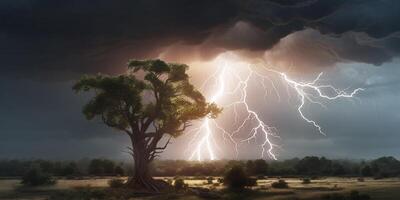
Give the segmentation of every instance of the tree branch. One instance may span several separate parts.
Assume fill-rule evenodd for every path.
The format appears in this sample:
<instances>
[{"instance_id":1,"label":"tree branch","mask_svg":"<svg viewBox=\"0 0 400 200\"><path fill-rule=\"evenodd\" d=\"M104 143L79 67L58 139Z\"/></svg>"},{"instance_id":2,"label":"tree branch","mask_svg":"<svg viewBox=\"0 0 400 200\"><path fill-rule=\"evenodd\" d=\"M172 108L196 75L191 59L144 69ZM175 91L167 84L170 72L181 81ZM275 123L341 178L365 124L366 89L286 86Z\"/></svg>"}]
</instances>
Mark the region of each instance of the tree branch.
<instances>
[{"instance_id":1,"label":"tree branch","mask_svg":"<svg viewBox=\"0 0 400 200\"><path fill-rule=\"evenodd\" d=\"M156 147L155 150L162 150L166 149L167 145L169 144L172 137L171 135L170 137L167 141L163 147Z\"/></svg>"},{"instance_id":2,"label":"tree branch","mask_svg":"<svg viewBox=\"0 0 400 200\"><path fill-rule=\"evenodd\" d=\"M102 113L101 117L104 124L113 128L115 128L119 130L121 130L128 134L130 137L133 133L131 132L127 129L119 127L117 124L113 123L112 123L106 119L106 116L105 118L104 113Z\"/></svg>"}]
</instances>

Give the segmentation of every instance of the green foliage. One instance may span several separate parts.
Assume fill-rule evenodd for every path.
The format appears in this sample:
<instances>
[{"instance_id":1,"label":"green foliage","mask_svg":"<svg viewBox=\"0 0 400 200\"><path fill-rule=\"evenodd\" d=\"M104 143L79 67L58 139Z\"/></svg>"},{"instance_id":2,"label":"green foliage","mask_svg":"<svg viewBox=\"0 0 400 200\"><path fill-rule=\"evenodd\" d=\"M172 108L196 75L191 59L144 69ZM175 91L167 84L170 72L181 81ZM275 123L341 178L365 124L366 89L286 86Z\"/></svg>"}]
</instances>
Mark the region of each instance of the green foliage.
<instances>
[{"instance_id":1,"label":"green foliage","mask_svg":"<svg viewBox=\"0 0 400 200\"><path fill-rule=\"evenodd\" d=\"M95 97L85 106L83 111L88 119L92 119L98 116L109 126L125 131L130 129L136 130L138 124L144 120L150 119L161 132L175 136L177 136L182 133L183 129L187 122L207 116L215 117L221 110L215 104L206 102L203 96L189 81L186 72L189 66L181 64L166 63L160 60L132 60L127 64L132 73L125 74L114 77L104 75L90 76L85 76L74 85L73 89L78 92L81 91L94 91ZM139 79L134 75L141 71L144 75L144 79ZM151 98L145 95L153 94Z\"/></svg>"},{"instance_id":2,"label":"green foliage","mask_svg":"<svg viewBox=\"0 0 400 200\"><path fill-rule=\"evenodd\" d=\"M376 177L380 177L384 178L394 176L400 174L400 161L399 161L393 157L381 157L371 162L371 170L372 172Z\"/></svg>"},{"instance_id":3,"label":"green foliage","mask_svg":"<svg viewBox=\"0 0 400 200\"><path fill-rule=\"evenodd\" d=\"M253 161L251 160L247 161L246 164L246 172L250 175L266 175L268 171L268 166L267 162L263 159L258 159Z\"/></svg>"},{"instance_id":4,"label":"green foliage","mask_svg":"<svg viewBox=\"0 0 400 200\"><path fill-rule=\"evenodd\" d=\"M111 179L108 181L108 185L112 188L121 188L125 185L125 181L122 179Z\"/></svg>"},{"instance_id":5,"label":"green foliage","mask_svg":"<svg viewBox=\"0 0 400 200\"><path fill-rule=\"evenodd\" d=\"M54 185L56 182L51 176L50 174L43 172L42 171L39 167L35 166L30 169L30 170L26 172L22 178L21 184L29 186L50 185Z\"/></svg>"},{"instance_id":6,"label":"green foliage","mask_svg":"<svg viewBox=\"0 0 400 200\"><path fill-rule=\"evenodd\" d=\"M111 161L106 159L92 159L90 163L88 169L89 174L92 175L100 176L105 175L114 175L114 166L115 166L114 162Z\"/></svg>"},{"instance_id":7,"label":"green foliage","mask_svg":"<svg viewBox=\"0 0 400 200\"><path fill-rule=\"evenodd\" d=\"M50 174L53 176L68 176L72 175L74 177L90 175L89 172L97 171L101 173L92 173L92 175L99 176L122 175L118 172L118 168L122 168L124 175L128 175L132 174L132 163L122 163L114 164L114 172L110 167L110 174L105 174L102 164L97 165L96 169L90 164L94 160L85 159L74 161L59 161L37 160L5 160L0 160L0 176L18 176L22 177L26 172L30 170L30 166L37 166L42 172ZM247 173L247 168L246 164L248 161L232 161L223 160L204 162L196 162L180 160L156 160L153 164L155 176L196 176L196 175L205 177L214 176L220 176L224 174L226 170L237 164L245 167ZM346 169L344 176L352 176L356 177L362 175L366 177L369 175L378 178L384 178L384 171L393 171L386 176L397 177L400 173L394 173L399 170L396 166L376 165L374 170L378 172L377 174L372 173L371 161L361 161L363 162L354 161L344 162L340 160L332 160L331 163L340 163ZM292 169L299 164L300 159L291 159L289 160L272 161L268 162L268 176L303 176L296 170ZM326 173L322 173L317 175L309 175L303 177L311 178L323 176L332 176L332 170L325 170ZM254 175L259 179L264 179L263 175ZM109 160L105 163L113 162ZM96 159L100 161L105 159ZM353 168L354 171L348 170Z\"/></svg>"},{"instance_id":8,"label":"green foliage","mask_svg":"<svg viewBox=\"0 0 400 200\"><path fill-rule=\"evenodd\" d=\"M305 157L296 164L296 169L298 173L298 174L305 175L315 175L328 174L332 173L332 161L322 157L321 158L313 156L309 156Z\"/></svg>"},{"instance_id":9,"label":"green foliage","mask_svg":"<svg viewBox=\"0 0 400 200\"><path fill-rule=\"evenodd\" d=\"M78 168L76 163L74 162L70 162L70 163L63 167L62 170L61 175L64 176L70 176L79 175L80 173L79 169Z\"/></svg>"},{"instance_id":10,"label":"green foliage","mask_svg":"<svg viewBox=\"0 0 400 200\"><path fill-rule=\"evenodd\" d=\"M129 124L129 117L135 118L142 109L143 107L141 100L141 94L146 87L146 84L132 76L122 75L115 77L100 75L95 76L84 76L74 85L73 89L78 92L81 91L89 91L91 90L95 92L95 97L89 101L89 103L84 106L83 111L87 119L90 120L99 115L105 123L110 126L122 130L127 128ZM127 117L121 109L122 106L125 111L130 111Z\"/></svg>"},{"instance_id":11,"label":"green foliage","mask_svg":"<svg viewBox=\"0 0 400 200\"><path fill-rule=\"evenodd\" d=\"M99 118L108 126L124 132L130 137L132 144L129 152L134 158L136 163L140 163L141 167L138 167L142 172L137 171L135 176L139 176L149 171L148 166L169 144L169 139L163 147L157 146L165 134L174 137L180 136L190 124L191 121L207 117L215 118L222 110L213 103L208 103L203 96L189 81L189 77L186 72L189 66L183 64L167 63L158 59L156 60L131 60L128 64L128 73L117 76L98 75L94 76L83 76L72 88L77 92L91 92L95 96L83 107L83 112L88 120ZM92 167L91 174L101 174L100 168Z\"/></svg>"},{"instance_id":12,"label":"green foliage","mask_svg":"<svg viewBox=\"0 0 400 200\"><path fill-rule=\"evenodd\" d=\"M271 185L271 187L276 188L287 188L289 187L287 182L285 180L281 179L276 182L273 182Z\"/></svg>"}]
</instances>

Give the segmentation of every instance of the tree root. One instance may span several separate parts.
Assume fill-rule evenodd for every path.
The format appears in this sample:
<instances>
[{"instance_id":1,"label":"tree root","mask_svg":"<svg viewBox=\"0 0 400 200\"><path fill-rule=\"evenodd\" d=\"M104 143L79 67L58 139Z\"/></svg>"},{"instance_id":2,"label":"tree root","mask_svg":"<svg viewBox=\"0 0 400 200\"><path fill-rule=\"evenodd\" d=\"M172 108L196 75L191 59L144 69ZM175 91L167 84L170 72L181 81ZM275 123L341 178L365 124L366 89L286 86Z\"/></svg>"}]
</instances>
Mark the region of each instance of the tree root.
<instances>
[{"instance_id":1,"label":"tree root","mask_svg":"<svg viewBox=\"0 0 400 200\"><path fill-rule=\"evenodd\" d=\"M166 182L162 180L158 180L151 178L137 178L139 179L130 178L126 184L127 187L132 189L140 193L157 194L168 192L172 190L172 187Z\"/></svg>"}]
</instances>

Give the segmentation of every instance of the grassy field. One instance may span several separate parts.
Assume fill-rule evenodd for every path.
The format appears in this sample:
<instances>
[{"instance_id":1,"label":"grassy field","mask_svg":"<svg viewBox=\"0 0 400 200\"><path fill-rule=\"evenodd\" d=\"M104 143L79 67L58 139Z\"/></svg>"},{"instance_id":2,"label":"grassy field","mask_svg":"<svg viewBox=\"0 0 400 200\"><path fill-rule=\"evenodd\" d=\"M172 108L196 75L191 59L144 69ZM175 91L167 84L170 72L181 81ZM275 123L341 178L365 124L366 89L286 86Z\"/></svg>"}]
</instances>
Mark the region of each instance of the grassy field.
<instances>
[{"instance_id":1,"label":"grassy field","mask_svg":"<svg viewBox=\"0 0 400 200\"><path fill-rule=\"evenodd\" d=\"M325 194L340 193L350 193L351 190L357 190L361 193L370 195L371 199L384 200L396 200L400 199L400 178L375 180L371 179L365 179L363 183L354 178L328 178L317 180L312 180L310 184L302 184L301 180L292 178L288 178L284 180L289 183L289 189L277 189L271 188L271 183L278 179L263 179L257 181L257 186L250 188L258 194L251 196L245 196L249 199L267 199L275 200L298 199L314 199ZM46 199L55 192L73 190L77 188L97 188L108 187L107 183L109 179L64 180L58 180L57 184L52 186L44 186L29 188L23 187L19 184L19 180L6 179L0 181L0 199L37 200L42 200ZM213 184L207 184L207 180L193 180L193 178L188 178L184 181L191 187L197 187L210 188L217 191L222 190L223 186L219 184L214 179ZM193 195L178 195L171 197L164 196L162 197L145 197L131 198L134 199L201 199Z\"/></svg>"}]
</instances>

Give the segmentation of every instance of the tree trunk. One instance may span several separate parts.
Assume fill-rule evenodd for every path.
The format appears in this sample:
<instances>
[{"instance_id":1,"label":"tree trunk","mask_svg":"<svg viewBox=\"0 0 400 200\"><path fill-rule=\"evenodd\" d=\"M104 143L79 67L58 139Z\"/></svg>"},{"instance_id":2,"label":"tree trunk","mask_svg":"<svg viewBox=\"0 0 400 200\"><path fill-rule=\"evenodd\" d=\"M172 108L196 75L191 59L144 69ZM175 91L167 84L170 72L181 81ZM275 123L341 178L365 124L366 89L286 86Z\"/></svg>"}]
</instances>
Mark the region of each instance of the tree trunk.
<instances>
[{"instance_id":1,"label":"tree trunk","mask_svg":"<svg viewBox=\"0 0 400 200\"><path fill-rule=\"evenodd\" d=\"M140 145L140 142L136 142L133 146L134 171L133 177L128 180L128 186L140 192L151 193L159 193L168 187L167 183L163 181L153 179L150 173L149 168L150 162L146 147L144 145Z\"/></svg>"}]
</instances>

